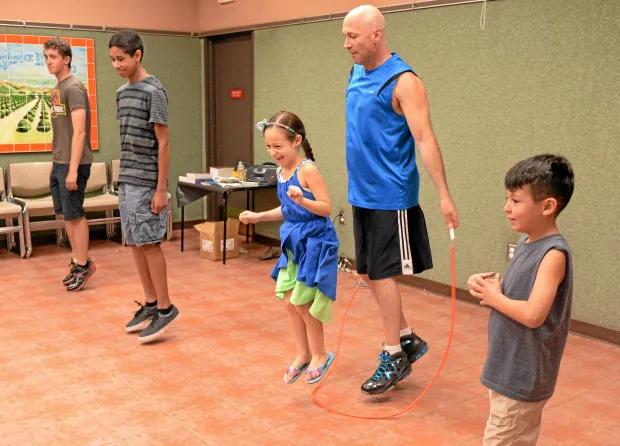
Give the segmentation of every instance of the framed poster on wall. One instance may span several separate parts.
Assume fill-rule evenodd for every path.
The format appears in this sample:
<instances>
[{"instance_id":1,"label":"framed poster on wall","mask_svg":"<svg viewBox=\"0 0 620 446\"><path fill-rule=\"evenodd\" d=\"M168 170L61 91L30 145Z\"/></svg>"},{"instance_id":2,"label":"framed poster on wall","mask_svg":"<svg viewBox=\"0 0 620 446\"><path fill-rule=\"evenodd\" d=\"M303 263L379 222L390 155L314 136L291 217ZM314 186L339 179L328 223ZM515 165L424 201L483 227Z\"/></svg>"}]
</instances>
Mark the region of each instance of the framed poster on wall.
<instances>
[{"instance_id":1,"label":"framed poster on wall","mask_svg":"<svg viewBox=\"0 0 620 446\"><path fill-rule=\"evenodd\" d=\"M48 72L43 54L43 43L51 37L13 34L0 34L0 153L31 152L43 152L52 150L52 133L50 113L53 89L57 82L55 77ZM73 52L71 71L85 86L89 95L91 107L91 142L93 150L99 150L94 47L94 39L78 38L63 38L70 43Z\"/></svg>"}]
</instances>

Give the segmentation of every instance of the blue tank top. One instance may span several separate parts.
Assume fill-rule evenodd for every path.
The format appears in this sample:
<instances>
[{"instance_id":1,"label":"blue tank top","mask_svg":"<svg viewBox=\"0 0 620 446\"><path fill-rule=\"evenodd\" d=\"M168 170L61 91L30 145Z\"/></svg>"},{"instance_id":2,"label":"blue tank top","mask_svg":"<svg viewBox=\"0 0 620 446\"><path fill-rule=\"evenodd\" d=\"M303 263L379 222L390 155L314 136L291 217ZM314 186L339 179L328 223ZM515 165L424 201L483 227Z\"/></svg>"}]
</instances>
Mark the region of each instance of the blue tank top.
<instances>
[{"instance_id":1,"label":"blue tank top","mask_svg":"<svg viewBox=\"0 0 620 446\"><path fill-rule=\"evenodd\" d=\"M352 70L346 94L346 158L348 174L348 199L350 204L361 208L385 210L402 210L418 205L419 187L419 172L416 165L415 152L415 142L405 118L394 111L392 105L393 90L399 76L406 72L415 72L394 52L392 57L376 69L367 72L362 65L355 65Z\"/></svg>"},{"instance_id":2,"label":"blue tank top","mask_svg":"<svg viewBox=\"0 0 620 446\"><path fill-rule=\"evenodd\" d=\"M277 187L277 194L281 204L281 210L286 222L296 223L321 219L330 218L320 216L295 203L287 194L289 186L296 186L300 188L304 197L311 200L315 200L314 195L308 190L303 188L300 183L298 177L298 172L305 163L309 162L314 164L311 160L305 159L298 165L293 174L287 181L282 178L282 169L279 169L277 176L278 180Z\"/></svg>"}]
</instances>

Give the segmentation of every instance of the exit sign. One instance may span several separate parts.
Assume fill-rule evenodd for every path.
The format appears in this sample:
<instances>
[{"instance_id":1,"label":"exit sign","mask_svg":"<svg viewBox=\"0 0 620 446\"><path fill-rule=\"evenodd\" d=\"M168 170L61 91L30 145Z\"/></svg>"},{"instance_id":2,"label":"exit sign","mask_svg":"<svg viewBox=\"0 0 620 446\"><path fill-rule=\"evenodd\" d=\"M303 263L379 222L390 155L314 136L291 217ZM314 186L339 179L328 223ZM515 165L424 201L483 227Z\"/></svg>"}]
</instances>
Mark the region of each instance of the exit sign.
<instances>
[{"instance_id":1,"label":"exit sign","mask_svg":"<svg viewBox=\"0 0 620 446\"><path fill-rule=\"evenodd\" d=\"M244 92L244 90L242 89L230 89L230 90L229 94L231 99L239 99L243 98Z\"/></svg>"}]
</instances>

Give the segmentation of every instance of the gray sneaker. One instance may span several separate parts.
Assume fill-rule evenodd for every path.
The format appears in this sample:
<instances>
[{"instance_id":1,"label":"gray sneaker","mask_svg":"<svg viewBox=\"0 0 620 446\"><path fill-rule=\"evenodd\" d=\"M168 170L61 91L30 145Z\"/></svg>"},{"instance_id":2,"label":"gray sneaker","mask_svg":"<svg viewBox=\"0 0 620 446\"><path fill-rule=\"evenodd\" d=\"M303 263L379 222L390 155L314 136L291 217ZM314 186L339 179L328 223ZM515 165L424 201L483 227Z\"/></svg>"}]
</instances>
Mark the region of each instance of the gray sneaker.
<instances>
[{"instance_id":1,"label":"gray sneaker","mask_svg":"<svg viewBox=\"0 0 620 446\"><path fill-rule=\"evenodd\" d=\"M151 342L163 335L169 325L179 317L179 310L173 304L171 312L166 315L161 314L159 311L156 312L147 328L141 332L138 338L141 343L146 343Z\"/></svg>"},{"instance_id":2,"label":"gray sneaker","mask_svg":"<svg viewBox=\"0 0 620 446\"><path fill-rule=\"evenodd\" d=\"M151 319L154 317L157 312L157 306L152 307L146 306L136 301L135 301L141 308L135 313L133 318L125 325L126 332L131 333L137 332L142 330L148 326Z\"/></svg>"}]
</instances>

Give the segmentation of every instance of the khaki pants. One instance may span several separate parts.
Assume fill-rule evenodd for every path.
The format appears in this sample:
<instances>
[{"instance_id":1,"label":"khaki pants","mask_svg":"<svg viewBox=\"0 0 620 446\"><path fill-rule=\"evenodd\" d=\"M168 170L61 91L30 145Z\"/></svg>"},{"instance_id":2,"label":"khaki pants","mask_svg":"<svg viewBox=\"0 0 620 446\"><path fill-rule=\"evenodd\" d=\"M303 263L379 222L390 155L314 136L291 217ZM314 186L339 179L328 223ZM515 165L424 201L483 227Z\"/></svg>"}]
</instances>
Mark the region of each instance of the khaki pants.
<instances>
[{"instance_id":1,"label":"khaki pants","mask_svg":"<svg viewBox=\"0 0 620 446\"><path fill-rule=\"evenodd\" d=\"M484 434L483 446L535 446L540 432L542 412L547 400L534 403L517 401L490 390L490 414Z\"/></svg>"}]
</instances>

